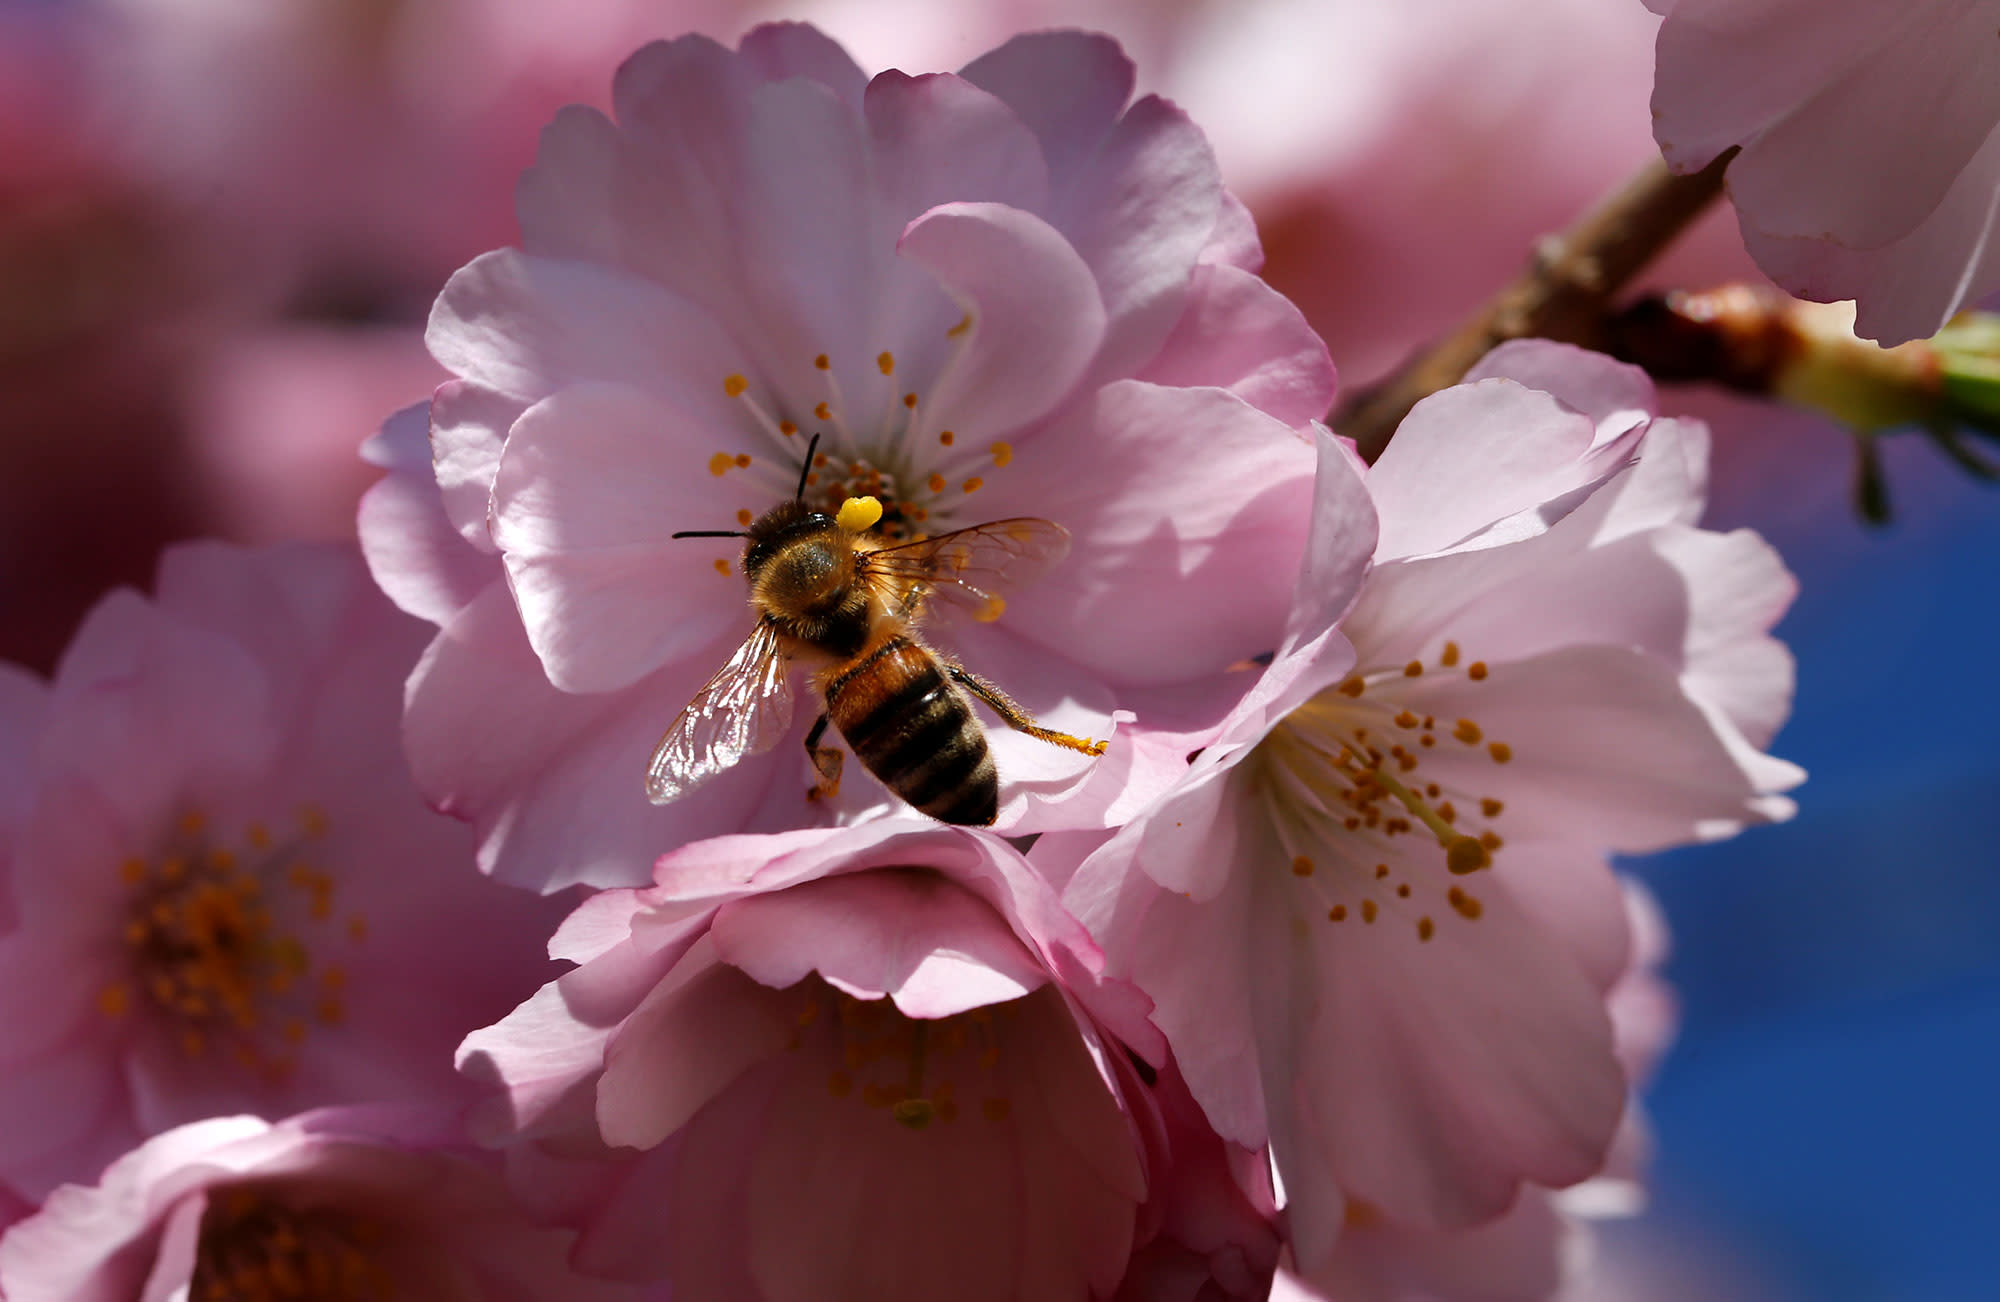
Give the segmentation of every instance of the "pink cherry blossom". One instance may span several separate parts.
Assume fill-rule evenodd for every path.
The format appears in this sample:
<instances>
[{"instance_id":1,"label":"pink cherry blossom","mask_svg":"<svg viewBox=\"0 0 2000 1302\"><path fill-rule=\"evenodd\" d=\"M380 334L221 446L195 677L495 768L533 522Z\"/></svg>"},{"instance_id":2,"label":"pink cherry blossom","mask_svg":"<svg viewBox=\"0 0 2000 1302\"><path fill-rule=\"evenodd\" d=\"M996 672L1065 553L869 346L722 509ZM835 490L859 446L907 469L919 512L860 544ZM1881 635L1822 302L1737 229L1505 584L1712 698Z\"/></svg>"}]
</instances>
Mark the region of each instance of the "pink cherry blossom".
<instances>
[{"instance_id":1,"label":"pink cherry blossom","mask_svg":"<svg viewBox=\"0 0 2000 1302\"><path fill-rule=\"evenodd\" d=\"M1654 106L1656 138L1670 163L1690 171L1739 146L1726 177L1748 247L1761 266L1790 292L1822 301L1857 299L1859 331L1888 345L1931 335L1960 307L2000 287L2000 244L1994 239L2000 174L2000 7L1991 0L1923 0L1889 7L1860 0L1647 0L1665 18L1658 39Z\"/></svg>"},{"instance_id":2,"label":"pink cherry blossom","mask_svg":"<svg viewBox=\"0 0 2000 1302\"><path fill-rule=\"evenodd\" d=\"M468 1147L445 1118L421 1112L374 1107L329 1109L273 1123L247 1115L190 1122L155 1137L110 1165L94 1185L70 1184L56 1190L38 1212L0 1237L0 1293L15 1302L127 1302L174 1297L200 1302L241 1297L353 1298L418 1297L439 1302L639 1302L637 1290L578 1275L566 1262L573 1234L534 1225L508 1192L502 1172Z\"/></svg>"},{"instance_id":3,"label":"pink cherry blossom","mask_svg":"<svg viewBox=\"0 0 2000 1302\"><path fill-rule=\"evenodd\" d=\"M1110 1296L1139 1243L1248 1283L1275 1253L1270 1231L1219 1148L1203 1152L1188 1117L1159 1116L1127 1049L1158 1062L1164 1052L1136 990L1099 977L1097 947L1013 848L986 834L896 817L850 828L714 838L664 856L651 889L606 891L585 903L558 932L551 951L579 965L460 1049L461 1068L502 1090L479 1117L515 1159L524 1187L542 1191L562 1218L582 1226L577 1263L621 1278L670 1280L676 1301L782 1302L834 1296L1037 1300ZM1160 1164L1176 1151L1187 1169L1168 1181Z\"/></svg>"},{"instance_id":4,"label":"pink cherry blossom","mask_svg":"<svg viewBox=\"0 0 2000 1302\"><path fill-rule=\"evenodd\" d=\"M1758 538L1698 530L1703 431L1653 417L1651 389L1637 371L1573 349L1533 342L1495 353L1471 381L1421 403L1363 484L1348 450L1323 436L1313 534L1289 637L1262 679L1172 792L1092 852L1081 837L1047 837L1034 851L1123 974L1146 990L1193 1091L1222 1135L1248 1147L1269 1142L1288 1197L1292 1248L1309 1279L1328 1266L1351 1206L1411 1228L1462 1229L1499 1216L1526 1182L1566 1187L1601 1168L1627 1092L1603 1001L1629 958L1623 897L1602 856L1716 835L1783 814L1797 770L1760 752L1789 701L1789 659L1766 632L1791 596L1791 579Z\"/></svg>"},{"instance_id":5,"label":"pink cherry blossom","mask_svg":"<svg viewBox=\"0 0 2000 1302\"><path fill-rule=\"evenodd\" d=\"M548 974L539 947L561 906L487 881L474 870L468 830L425 808L398 757L399 686L423 644L424 626L389 607L350 548L298 546L258 552L194 543L163 559L155 601L124 590L104 598L69 647L26 743L29 794L7 845L20 924L0 941L0 1179L33 1198L63 1180L87 1179L140 1139L192 1118L246 1110L273 1117L320 1104L451 1094L450 1049L465 1032L505 1010Z\"/></svg>"},{"instance_id":6,"label":"pink cherry blossom","mask_svg":"<svg viewBox=\"0 0 2000 1302\"><path fill-rule=\"evenodd\" d=\"M1304 525L1310 450L1293 432L1331 399L1331 364L1296 312L1242 267L1257 257L1246 215L1221 189L1206 142L1182 113L1155 97L1129 103L1133 69L1110 41L1071 33L1019 38L954 75L864 77L839 48L808 27L758 28L735 53L697 36L640 50L614 84L617 122L584 108L558 114L519 193L525 250L489 253L452 278L430 322L432 352L458 377L434 397L430 431L442 511L487 564L488 583L449 616L411 684L407 740L419 780L438 803L479 825L485 867L524 885L637 884L659 849L691 837L824 819L804 798L813 776L795 737L736 765L693 797L655 809L641 795L646 758L674 718L753 628L732 539L672 540L674 531L737 528L795 493L808 435L822 437L809 502L824 509L865 491L886 503L888 535L931 534L1016 515L1053 519L1073 537L1066 561L1013 593L997 623L941 617L931 625L942 647L1008 690L1052 728L1103 738L1122 710L1204 683L1275 642ZM1090 759L1001 729L991 740L1004 781L1002 824L1023 831L1092 771ZM435 530L380 508L363 515L370 559L389 590L441 593ZM856 763L839 811L852 816L886 800Z\"/></svg>"}]
</instances>

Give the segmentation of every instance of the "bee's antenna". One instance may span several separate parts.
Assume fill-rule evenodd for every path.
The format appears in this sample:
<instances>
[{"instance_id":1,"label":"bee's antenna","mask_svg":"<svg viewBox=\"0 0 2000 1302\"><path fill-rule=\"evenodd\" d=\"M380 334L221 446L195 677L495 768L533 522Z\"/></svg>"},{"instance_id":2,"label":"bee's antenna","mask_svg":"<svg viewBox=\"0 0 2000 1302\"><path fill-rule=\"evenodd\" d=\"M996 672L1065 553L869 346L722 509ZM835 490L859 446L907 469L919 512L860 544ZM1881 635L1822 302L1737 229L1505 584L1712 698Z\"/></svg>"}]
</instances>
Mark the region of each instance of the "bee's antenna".
<instances>
[{"instance_id":1,"label":"bee's antenna","mask_svg":"<svg viewBox=\"0 0 2000 1302\"><path fill-rule=\"evenodd\" d=\"M745 537L749 536L745 531L678 531L669 536L674 539L713 537Z\"/></svg>"},{"instance_id":2,"label":"bee's antenna","mask_svg":"<svg viewBox=\"0 0 2000 1302\"><path fill-rule=\"evenodd\" d=\"M802 501L809 474L814 462L814 456L817 445L821 437L820 433L815 433L810 441L801 469L798 486L795 496L795 500Z\"/></svg>"}]
</instances>

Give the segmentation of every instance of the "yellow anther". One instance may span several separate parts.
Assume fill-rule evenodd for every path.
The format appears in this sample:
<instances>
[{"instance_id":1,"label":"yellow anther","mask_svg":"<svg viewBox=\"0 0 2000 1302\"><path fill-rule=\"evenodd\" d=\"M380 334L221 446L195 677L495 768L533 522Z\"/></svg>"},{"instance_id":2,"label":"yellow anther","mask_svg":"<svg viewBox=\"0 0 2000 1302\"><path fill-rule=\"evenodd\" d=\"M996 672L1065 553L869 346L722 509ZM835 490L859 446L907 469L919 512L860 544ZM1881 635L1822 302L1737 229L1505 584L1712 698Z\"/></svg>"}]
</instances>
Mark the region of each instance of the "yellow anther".
<instances>
[{"instance_id":1,"label":"yellow anther","mask_svg":"<svg viewBox=\"0 0 2000 1302\"><path fill-rule=\"evenodd\" d=\"M1460 649L1456 641L1446 641L1439 659L1440 666L1448 668L1456 666L1460 657Z\"/></svg>"},{"instance_id":2,"label":"yellow anther","mask_svg":"<svg viewBox=\"0 0 2000 1302\"><path fill-rule=\"evenodd\" d=\"M1373 899L1364 899L1361 904L1361 912L1364 923L1371 924L1376 921L1378 914L1378 907Z\"/></svg>"},{"instance_id":3,"label":"yellow anther","mask_svg":"<svg viewBox=\"0 0 2000 1302\"><path fill-rule=\"evenodd\" d=\"M722 558L715 558L712 563L713 567L720 577L728 578L731 572L730 566L727 560Z\"/></svg>"},{"instance_id":4,"label":"yellow anther","mask_svg":"<svg viewBox=\"0 0 2000 1302\"><path fill-rule=\"evenodd\" d=\"M1417 933L1420 941L1427 942L1431 940L1435 931L1433 920L1428 916L1421 916L1417 924Z\"/></svg>"},{"instance_id":5,"label":"yellow anther","mask_svg":"<svg viewBox=\"0 0 2000 1302\"><path fill-rule=\"evenodd\" d=\"M128 986L121 982L105 986L98 994L97 1003L100 1012L106 1017L115 1019L121 1017L130 1009L130 991Z\"/></svg>"},{"instance_id":6,"label":"yellow anther","mask_svg":"<svg viewBox=\"0 0 2000 1302\"><path fill-rule=\"evenodd\" d=\"M1474 661L1468 667L1468 676L1475 681L1484 680L1488 675L1488 668L1484 661Z\"/></svg>"},{"instance_id":7,"label":"yellow anther","mask_svg":"<svg viewBox=\"0 0 2000 1302\"><path fill-rule=\"evenodd\" d=\"M1328 913L1329 921L1338 922L1344 921L1347 915L1347 908L1343 905L1336 905L1331 907Z\"/></svg>"},{"instance_id":8,"label":"yellow anther","mask_svg":"<svg viewBox=\"0 0 2000 1302\"><path fill-rule=\"evenodd\" d=\"M903 395L902 402L906 409L914 410L918 404L918 395L912 391Z\"/></svg>"},{"instance_id":9,"label":"yellow anther","mask_svg":"<svg viewBox=\"0 0 2000 1302\"><path fill-rule=\"evenodd\" d=\"M1482 814L1489 818L1496 817L1503 812L1505 806L1502 801L1489 797L1481 799L1480 803Z\"/></svg>"},{"instance_id":10,"label":"yellow anther","mask_svg":"<svg viewBox=\"0 0 2000 1302\"><path fill-rule=\"evenodd\" d=\"M1489 754L1494 762L1504 764L1510 761L1512 757L1511 747L1503 742L1493 742L1488 745Z\"/></svg>"},{"instance_id":11,"label":"yellow anther","mask_svg":"<svg viewBox=\"0 0 2000 1302\"><path fill-rule=\"evenodd\" d=\"M1483 733L1477 724L1468 719L1458 719L1453 729L1452 736L1461 742L1468 745L1476 745L1483 739Z\"/></svg>"},{"instance_id":12,"label":"yellow anther","mask_svg":"<svg viewBox=\"0 0 2000 1302\"><path fill-rule=\"evenodd\" d=\"M947 486L948 482L942 474L933 472L928 478L927 485L934 492L942 492Z\"/></svg>"},{"instance_id":13,"label":"yellow anther","mask_svg":"<svg viewBox=\"0 0 2000 1302\"><path fill-rule=\"evenodd\" d=\"M1406 729L1416 728L1420 722L1420 718L1412 711L1404 709L1396 716L1394 721L1398 727Z\"/></svg>"},{"instance_id":14,"label":"yellow anther","mask_svg":"<svg viewBox=\"0 0 2000 1302\"><path fill-rule=\"evenodd\" d=\"M994 443L991 448L992 459L996 468L1004 468L1011 462L1013 455L1013 450L1010 444L1004 441Z\"/></svg>"},{"instance_id":15,"label":"yellow anther","mask_svg":"<svg viewBox=\"0 0 2000 1302\"><path fill-rule=\"evenodd\" d=\"M827 402L823 401L815 404L814 413L816 418L822 421L826 421L831 419L831 413L830 406Z\"/></svg>"},{"instance_id":16,"label":"yellow anther","mask_svg":"<svg viewBox=\"0 0 2000 1302\"><path fill-rule=\"evenodd\" d=\"M728 453L718 452L711 456L708 463L708 468L711 474L717 477L724 476L733 463L733 458Z\"/></svg>"},{"instance_id":17,"label":"yellow anther","mask_svg":"<svg viewBox=\"0 0 2000 1302\"><path fill-rule=\"evenodd\" d=\"M746 508L738 511L736 517L739 524L743 526L747 527L753 523L755 517L751 511Z\"/></svg>"},{"instance_id":18,"label":"yellow anther","mask_svg":"<svg viewBox=\"0 0 2000 1302\"><path fill-rule=\"evenodd\" d=\"M985 602L974 614L975 621L983 623L990 623L998 620L1005 613L1007 606L1005 599L997 594L988 594Z\"/></svg>"},{"instance_id":19,"label":"yellow anther","mask_svg":"<svg viewBox=\"0 0 2000 1302\"><path fill-rule=\"evenodd\" d=\"M1366 684L1363 678L1358 675L1353 675L1341 683L1337 690L1344 695L1357 698L1365 692Z\"/></svg>"},{"instance_id":20,"label":"yellow anther","mask_svg":"<svg viewBox=\"0 0 2000 1302\"><path fill-rule=\"evenodd\" d=\"M955 435L953 431L949 430L944 430L939 433L938 438L939 443L944 446L952 446L955 441Z\"/></svg>"},{"instance_id":21,"label":"yellow anther","mask_svg":"<svg viewBox=\"0 0 2000 1302\"><path fill-rule=\"evenodd\" d=\"M1465 875L1490 867L1492 860L1488 847L1479 839L1462 835L1454 838L1446 845L1448 870L1455 875Z\"/></svg>"},{"instance_id":22,"label":"yellow anther","mask_svg":"<svg viewBox=\"0 0 2000 1302\"><path fill-rule=\"evenodd\" d=\"M734 460L734 464L739 468L748 468L752 463L752 459L750 455L746 454L737 454Z\"/></svg>"},{"instance_id":23,"label":"yellow anther","mask_svg":"<svg viewBox=\"0 0 2000 1302\"><path fill-rule=\"evenodd\" d=\"M793 422L789 420L783 420L779 422L778 428L781 434L787 437L791 437L796 435L798 431L798 426Z\"/></svg>"},{"instance_id":24,"label":"yellow anther","mask_svg":"<svg viewBox=\"0 0 2000 1302\"><path fill-rule=\"evenodd\" d=\"M878 355L876 362L881 373L886 376L892 375L895 368L895 359L892 353L887 350Z\"/></svg>"},{"instance_id":25,"label":"yellow anther","mask_svg":"<svg viewBox=\"0 0 2000 1302\"><path fill-rule=\"evenodd\" d=\"M1295 876L1304 877L1310 876L1314 871L1314 863L1308 856L1298 855L1292 860L1291 870Z\"/></svg>"},{"instance_id":26,"label":"yellow anther","mask_svg":"<svg viewBox=\"0 0 2000 1302\"><path fill-rule=\"evenodd\" d=\"M979 477L975 476L966 479L962 485L962 491L968 494L978 491L983 485L983 480Z\"/></svg>"},{"instance_id":27,"label":"yellow anther","mask_svg":"<svg viewBox=\"0 0 2000 1302\"><path fill-rule=\"evenodd\" d=\"M1481 917L1483 910L1481 902L1460 887L1454 886L1449 890L1447 898L1452 908L1467 920L1476 920Z\"/></svg>"},{"instance_id":28,"label":"yellow anther","mask_svg":"<svg viewBox=\"0 0 2000 1302\"><path fill-rule=\"evenodd\" d=\"M747 391L749 384L746 377L738 373L733 373L725 377L723 385L725 393L730 397L739 397Z\"/></svg>"},{"instance_id":29,"label":"yellow anther","mask_svg":"<svg viewBox=\"0 0 2000 1302\"><path fill-rule=\"evenodd\" d=\"M1417 660L1412 660L1405 665L1403 672L1406 677L1419 677L1423 672L1423 664Z\"/></svg>"},{"instance_id":30,"label":"yellow anther","mask_svg":"<svg viewBox=\"0 0 2000 1302\"><path fill-rule=\"evenodd\" d=\"M872 496L845 499L835 519L838 526L845 531L858 534L870 529L883 517L883 507L879 500Z\"/></svg>"}]
</instances>

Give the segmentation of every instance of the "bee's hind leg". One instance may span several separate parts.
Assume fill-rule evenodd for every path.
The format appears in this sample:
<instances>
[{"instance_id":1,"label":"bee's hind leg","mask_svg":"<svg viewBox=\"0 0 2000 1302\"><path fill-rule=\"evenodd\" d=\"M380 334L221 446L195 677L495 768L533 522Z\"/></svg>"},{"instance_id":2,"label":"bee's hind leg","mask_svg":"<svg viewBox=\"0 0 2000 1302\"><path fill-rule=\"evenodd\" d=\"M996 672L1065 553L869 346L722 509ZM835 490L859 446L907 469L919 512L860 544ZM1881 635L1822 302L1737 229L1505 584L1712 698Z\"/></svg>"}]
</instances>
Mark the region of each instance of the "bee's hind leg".
<instances>
[{"instance_id":1,"label":"bee's hind leg","mask_svg":"<svg viewBox=\"0 0 2000 1302\"><path fill-rule=\"evenodd\" d=\"M806 736L804 744L819 779L807 792L807 800L831 800L838 794L845 753L835 747L821 746L820 743L830 722L828 714L822 712Z\"/></svg>"},{"instance_id":2,"label":"bee's hind leg","mask_svg":"<svg viewBox=\"0 0 2000 1302\"><path fill-rule=\"evenodd\" d=\"M1044 727L1036 723L1031 715L997 686L955 664L945 663L945 669L950 678L984 702L1011 728L1046 742L1094 756L1103 755L1107 742L1079 738Z\"/></svg>"}]
</instances>

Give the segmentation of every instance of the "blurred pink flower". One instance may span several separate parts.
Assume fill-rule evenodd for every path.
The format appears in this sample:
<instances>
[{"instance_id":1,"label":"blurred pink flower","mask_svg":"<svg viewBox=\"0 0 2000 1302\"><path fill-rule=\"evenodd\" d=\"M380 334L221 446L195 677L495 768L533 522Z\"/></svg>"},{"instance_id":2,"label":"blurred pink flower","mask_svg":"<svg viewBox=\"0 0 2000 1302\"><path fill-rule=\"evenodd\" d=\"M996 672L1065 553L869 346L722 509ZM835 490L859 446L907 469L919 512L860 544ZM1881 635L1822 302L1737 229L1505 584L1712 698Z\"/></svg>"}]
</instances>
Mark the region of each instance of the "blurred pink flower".
<instances>
[{"instance_id":1,"label":"blurred pink flower","mask_svg":"<svg viewBox=\"0 0 2000 1302\"><path fill-rule=\"evenodd\" d=\"M1410 1227L1463 1228L1500 1215L1525 1181L1560 1188L1601 1168L1626 1094L1603 999L1629 959L1623 898L1601 855L1714 836L1790 810L1773 792L1798 781L1798 771L1759 752L1789 704L1789 657L1766 633L1791 596L1791 578L1756 536L1699 531L1702 431L1653 417L1651 386L1634 370L1560 345L1528 343L1498 351L1464 384L1420 403L1363 485L1346 448L1322 438L1314 529L1290 636L1259 684L1172 793L1092 852L1083 837L1047 837L1034 851L1122 974L1145 988L1194 1093L1222 1135L1249 1147L1269 1142L1289 1200L1292 1245L1308 1278L1326 1268L1352 1205Z\"/></svg>"},{"instance_id":2,"label":"blurred pink flower","mask_svg":"<svg viewBox=\"0 0 2000 1302\"><path fill-rule=\"evenodd\" d=\"M109 1166L94 1185L70 1184L54 1191L39 1212L0 1237L0 1292L13 1302L128 1302L141 1298L419 1298L437 1302L638 1302L636 1290L579 1275L566 1263L572 1233L535 1226L515 1202L495 1165L468 1150L452 1125L429 1113L374 1107L329 1109L273 1123L249 1116L220 1117L182 1125L153 1138Z\"/></svg>"},{"instance_id":3,"label":"blurred pink flower","mask_svg":"<svg viewBox=\"0 0 2000 1302\"><path fill-rule=\"evenodd\" d=\"M0 1179L34 1198L60 1181L87 1178L139 1139L195 1117L247 1110L278 1117L309 1106L454 1092L449 1050L466 1031L499 1014L547 975L540 945L562 906L488 882L474 870L466 829L424 807L398 757L399 686L422 644L424 627L389 607L348 548L299 546L256 552L198 543L172 550L162 562L156 602L122 590L102 600L65 655L26 747L13 740L0 750L30 754L27 797L10 848L20 926L0 941Z\"/></svg>"},{"instance_id":4,"label":"blurred pink flower","mask_svg":"<svg viewBox=\"0 0 2000 1302\"><path fill-rule=\"evenodd\" d=\"M831 511L849 493L881 497L889 536L941 532L1018 514L1055 519L1075 540L1064 564L1013 595L999 623L938 620L939 640L1057 729L1103 737L1117 712L1207 682L1275 641L1303 528L1310 451L1292 430L1326 409L1332 367L1297 313L1244 268L1257 260L1254 238L1192 123L1157 98L1126 105L1134 73L1112 42L1072 33L1020 38L954 75L864 77L837 46L805 26L758 28L735 54L698 37L641 49L618 74L618 125L585 108L559 114L520 190L526 250L489 253L453 277L431 318L431 349L458 376L435 396L430 430L444 513L469 544L505 563L445 626L411 682L407 735L414 768L433 799L479 825L487 869L523 885L636 884L659 849L695 836L808 822L809 767L795 741L738 764L692 799L653 809L640 791L647 756L671 721L753 627L730 540L671 541L674 530L740 527L794 493L808 433L824 436L808 502ZM1092 772L1086 758L996 728L1005 826L1025 831ZM442 594L435 530L393 510L365 513L366 549L386 589ZM884 794L853 764L845 812L883 807ZM408 485L384 490L414 510Z\"/></svg>"},{"instance_id":5,"label":"blurred pink flower","mask_svg":"<svg viewBox=\"0 0 2000 1302\"><path fill-rule=\"evenodd\" d=\"M1658 36L1654 112L1656 137L1668 161L1681 170L1697 170L1733 146L1742 150L1728 166L1727 182L1749 249L1766 272L1793 294L1823 301L1857 299L1858 331L1887 345L1932 335L1962 306L2000 288L2000 95L2000 5L1990 0L1918 0L1902 5L1814 0L1647 0L1665 19Z\"/></svg>"},{"instance_id":6,"label":"blurred pink flower","mask_svg":"<svg viewBox=\"0 0 2000 1302\"><path fill-rule=\"evenodd\" d=\"M580 965L460 1049L461 1068L505 1090L476 1119L516 1159L524 1186L555 1196L563 1218L582 1225L578 1264L621 1278L670 1280L677 1302L873 1298L1052 1299L1110 1295L1150 1220L1148 1136L1163 1133L1125 1046L1156 1060L1163 1051L1135 989L1099 978L1096 946L1015 850L993 835L892 818L857 827L713 839L664 856L651 889L607 891L586 902L557 933L551 952ZM1268 1229L1227 1190L1181 1208L1176 1240L1226 1256L1232 1232L1251 1239L1235 1260L1271 1253Z\"/></svg>"}]
</instances>

